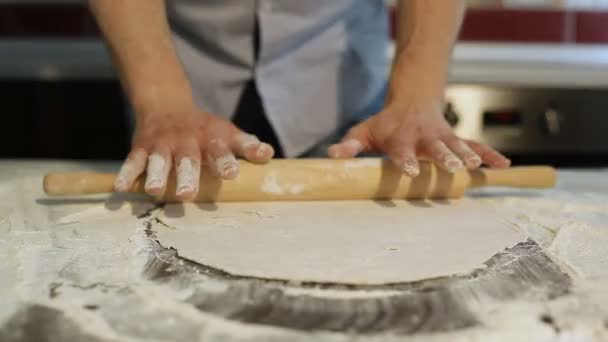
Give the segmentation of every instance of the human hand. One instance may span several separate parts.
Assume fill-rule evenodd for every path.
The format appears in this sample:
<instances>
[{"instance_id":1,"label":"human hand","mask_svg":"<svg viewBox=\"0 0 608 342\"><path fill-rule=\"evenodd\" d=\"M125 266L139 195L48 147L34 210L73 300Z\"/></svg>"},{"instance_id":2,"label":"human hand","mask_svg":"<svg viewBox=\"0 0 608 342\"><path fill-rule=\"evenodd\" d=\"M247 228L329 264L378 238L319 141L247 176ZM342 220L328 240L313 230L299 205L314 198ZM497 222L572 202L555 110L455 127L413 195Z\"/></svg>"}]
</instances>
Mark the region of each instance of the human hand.
<instances>
[{"instance_id":1,"label":"human hand","mask_svg":"<svg viewBox=\"0 0 608 342\"><path fill-rule=\"evenodd\" d=\"M238 165L235 155L257 163L266 163L275 155L271 145L259 141L255 136L243 132L230 122L217 116L200 111L193 106L188 106L179 110L161 111L138 116L131 152L123 164L114 185L115 191L124 192L129 190L138 176L146 171L145 191L153 196L162 196L165 192L170 171L174 168L176 177L176 197L181 200L193 200L198 192L201 163L207 163L217 176L227 180L234 179L238 174Z\"/></svg>"},{"instance_id":2,"label":"human hand","mask_svg":"<svg viewBox=\"0 0 608 342\"><path fill-rule=\"evenodd\" d=\"M471 169L479 168L482 163L494 168L505 168L510 166L510 160L490 147L473 141L461 139L454 135L451 128L443 116L443 101L415 100L389 104L382 111L363 122L351 128L347 134L340 143L332 145L328 151L329 156L335 158L348 158L353 157L362 152L379 152L384 153L406 174L412 177L417 176L420 171L418 159L429 159L435 162L442 169L453 172L464 167Z\"/></svg>"}]
</instances>

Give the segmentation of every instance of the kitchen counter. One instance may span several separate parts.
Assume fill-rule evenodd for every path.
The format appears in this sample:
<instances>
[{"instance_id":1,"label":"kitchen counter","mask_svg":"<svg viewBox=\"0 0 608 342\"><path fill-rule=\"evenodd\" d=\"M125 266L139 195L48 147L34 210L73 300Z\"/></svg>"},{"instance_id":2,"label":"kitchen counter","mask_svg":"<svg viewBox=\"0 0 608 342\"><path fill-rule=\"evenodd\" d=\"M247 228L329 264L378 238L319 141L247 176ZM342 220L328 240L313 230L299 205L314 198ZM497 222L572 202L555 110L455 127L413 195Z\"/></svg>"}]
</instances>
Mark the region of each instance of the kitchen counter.
<instances>
[{"instance_id":1,"label":"kitchen counter","mask_svg":"<svg viewBox=\"0 0 608 342\"><path fill-rule=\"evenodd\" d=\"M337 285L315 286L231 277L178 257L180 252L161 246L154 238L154 230L165 229L157 214L162 208L139 196L98 195L65 199L45 197L41 188L41 176L50 171L73 170L108 172L118 170L118 163L43 162L39 161L0 161L0 341L11 341L388 341L521 341L606 341L608 337L608 170L564 170L559 172L558 187L547 191L491 189L476 190L468 196L504 210L511 225L529 236L530 240L518 248L537 250L552 264L559 279L531 289L540 293L521 288L527 297L514 293L502 296L473 296L476 287L484 287L483 277L494 276L514 280L510 264L519 264L525 276L534 279L536 266L515 257L517 247L498 254L496 258L507 260L503 268L489 268L453 282L432 280L392 287L364 288ZM452 312L457 303L451 303L441 296L434 298L430 307L418 307L412 294L418 291L428 297L440 295L448 287L472 298L466 313ZM491 293L500 289L491 288L482 293ZM336 325L327 325L323 320L331 320ZM378 313L371 320L368 312Z\"/></svg>"}]
</instances>

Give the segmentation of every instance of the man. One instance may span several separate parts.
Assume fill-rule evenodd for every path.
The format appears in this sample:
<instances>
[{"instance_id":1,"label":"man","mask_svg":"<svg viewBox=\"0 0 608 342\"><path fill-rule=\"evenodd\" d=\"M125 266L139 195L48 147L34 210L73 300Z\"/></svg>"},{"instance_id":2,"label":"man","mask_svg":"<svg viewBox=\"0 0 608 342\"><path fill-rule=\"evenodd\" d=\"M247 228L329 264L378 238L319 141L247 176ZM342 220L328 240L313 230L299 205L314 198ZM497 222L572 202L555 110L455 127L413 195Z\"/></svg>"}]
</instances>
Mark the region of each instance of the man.
<instances>
[{"instance_id":1,"label":"man","mask_svg":"<svg viewBox=\"0 0 608 342\"><path fill-rule=\"evenodd\" d=\"M177 196L185 201L197 194L201 160L208 162L219 177L230 181L238 175L235 155L257 163L268 162L276 152L291 157L300 155L331 134L352 117L364 113L385 88L387 25L386 7L381 0L159 0L91 0L91 6L110 47L125 90L138 114L132 149L116 180L115 189L124 192L143 171L147 171L145 186L147 193L158 195L164 193L170 171L174 166L177 179ZM384 105L375 114L350 129L341 142L330 147L328 153L332 158L349 158L363 152L383 152L408 176L415 177L419 174L418 158L429 158L445 170L454 171L462 167L477 168L483 163L495 167L507 167L510 161L487 146L457 139L443 117L443 98L449 59L465 9L465 0L401 0L398 4L398 20L396 50Z\"/></svg>"}]
</instances>

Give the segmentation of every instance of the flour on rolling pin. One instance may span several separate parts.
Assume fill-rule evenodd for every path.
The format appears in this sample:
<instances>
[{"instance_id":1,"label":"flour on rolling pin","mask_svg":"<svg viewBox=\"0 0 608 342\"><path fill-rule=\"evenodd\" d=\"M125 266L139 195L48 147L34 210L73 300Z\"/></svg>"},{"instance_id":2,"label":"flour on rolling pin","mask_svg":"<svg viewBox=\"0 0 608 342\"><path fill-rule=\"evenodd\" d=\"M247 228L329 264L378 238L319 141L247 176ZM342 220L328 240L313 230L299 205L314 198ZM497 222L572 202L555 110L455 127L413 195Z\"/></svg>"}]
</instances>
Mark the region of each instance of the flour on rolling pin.
<instances>
[{"instance_id":1,"label":"flour on rolling pin","mask_svg":"<svg viewBox=\"0 0 608 342\"><path fill-rule=\"evenodd\" d=\"M234 180L223 181L217 177L208 168L201 171L200 189L196 200L204 202L241 201L292 201L390 199L460 198L468 189L486 186L499 186L533 188L543 188L552 187L555 182L555 171L552 167L540 166L518 167L503 170L481 169L472 171L462 170L452 173L440 169L425 161L420 161L420 175L413 178L407 176L390 161L376 158L364 158L360 159L295 159L273 160L263 165L240 161L240 173ZM75 195L89 193L112 192L115 175L110 174L50 174L45 177L44 186L48 195ZM170 177L163 201L175 201L175 180ZM130 191L135 192L143 192L143 176Z\"/></svg>"},{"instance_id":2,"label":"flour on rolling pin","mask_svg":"<svg viewBox=\"0 0 608 342\"><path fill-rule=\"evenodd\" d=\"M274 172L270 172L270 174L265 177L261 186L261 190L266 193L277 195L280 195L286 193L294 194L295 195L301 193L304 189L305 186L302 184L282 184L278 178L278 175Z\"/></svg>"},{"instance_id":3,"label":"flour on rolling pin","mask_svg":"<svg viewBox=\"0 0 608 342\"><path fill-rule=\"evenodd\" d=\"M288 193L295 195L302 193L307 185L301 183L297 184L283 183L276 171L270 171L268 175L265 178L261 186L261 191L271 194L279 195ZM382 159L362 158L361 159L347 160L344 164L346 175L350 175L350 169L368 167L377 168L381 167ZM329 164L325 165L320 165L320 167L329 170L334 168L334 164ZM308 182L313 182L316 180L312 179Z\"/></svg>"},{"instance_id":4,"label":"flour on rolling pin","mask_svg":"<svg viewBox=\"0 0 608 342\"><path fill-rule=\"evenodd\" d=\"M366 158L359 158L361 159L347 160L343 163L346 169L356 168L367 167L372 167L376 168L381 167L382 163L382 159Z\"/></svg>"}]
</instances>

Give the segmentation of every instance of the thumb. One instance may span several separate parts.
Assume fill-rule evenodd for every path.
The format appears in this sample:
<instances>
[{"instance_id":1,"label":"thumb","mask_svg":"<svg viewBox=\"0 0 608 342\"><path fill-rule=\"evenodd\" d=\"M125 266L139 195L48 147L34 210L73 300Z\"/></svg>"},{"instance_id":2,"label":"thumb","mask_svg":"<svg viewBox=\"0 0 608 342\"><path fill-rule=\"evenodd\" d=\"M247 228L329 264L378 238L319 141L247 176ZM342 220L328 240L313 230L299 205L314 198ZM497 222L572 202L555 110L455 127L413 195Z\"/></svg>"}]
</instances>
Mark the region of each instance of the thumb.
<instances>
[{"instance_id":1,"label":"thumb","mask_svg":"<svg viewBox=\"0 0 608 342\"><path fill-rule=\"evenodd\" d=\"M351 158L366 150L369 150L369 140L367 132L367 122L363 122L351 128L345 137L339 143L331 145L328 149L328 155L332 158Z\"/></svg>"}]
</instances>

